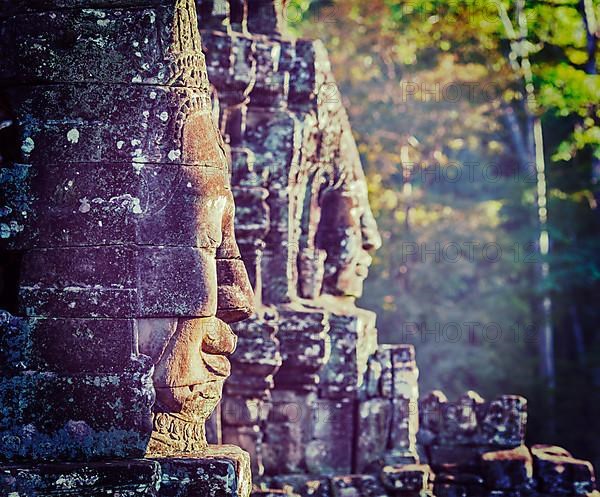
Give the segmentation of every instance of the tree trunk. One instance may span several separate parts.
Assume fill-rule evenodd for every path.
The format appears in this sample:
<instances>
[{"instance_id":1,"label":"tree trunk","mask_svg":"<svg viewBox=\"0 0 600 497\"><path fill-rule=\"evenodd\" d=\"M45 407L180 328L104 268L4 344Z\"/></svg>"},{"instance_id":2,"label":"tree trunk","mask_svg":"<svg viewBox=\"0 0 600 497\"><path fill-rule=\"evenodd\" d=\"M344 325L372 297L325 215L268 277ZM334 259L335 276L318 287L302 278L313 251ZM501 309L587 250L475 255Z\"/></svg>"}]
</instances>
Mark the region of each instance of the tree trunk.
<instances>
[{"instance_id":1,"label":"tree trunk","mask_svg":"<svg viewBox=\"0 0 600 497\"><path fill-rule=\"evenodd\" d=\"M586 363L585 356L586 358L584 336L576 304L570 304L569 311L571 320L571 324L574 340L575 346L575 350L577 357L580 368L584 368Z\"/></svg>"}]
</instances>

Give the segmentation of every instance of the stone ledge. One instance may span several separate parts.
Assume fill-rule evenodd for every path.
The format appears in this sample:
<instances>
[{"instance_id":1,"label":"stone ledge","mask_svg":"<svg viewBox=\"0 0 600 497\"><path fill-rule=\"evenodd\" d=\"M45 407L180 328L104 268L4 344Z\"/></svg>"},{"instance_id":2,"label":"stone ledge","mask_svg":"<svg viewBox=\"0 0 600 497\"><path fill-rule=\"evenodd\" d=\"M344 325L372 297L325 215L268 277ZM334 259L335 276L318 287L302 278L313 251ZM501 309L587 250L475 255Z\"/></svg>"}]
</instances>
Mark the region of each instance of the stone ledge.
<instances>
[{"instance_id":1,"label":"stone ledge","mask_svg":"<svg viewBox=\"0 0 600 497\"><path fill-rule=\"evenodd\" d=\"M13 465L0 467L0 495L11 497L52 497L56 496L91 497L99 497L119 495L121 497L155 497L160 480L160 465L155 461L144 459L116 461L89 463L58 463Z\"/></svg>"},{"instance_id":2,"label":"stone ledge","mask_svg":"<svg viewBox=\"0 0 600 497\"><path fill-rule=\"evenodd\" d=\"M207 451L195 455L194 453L176 454L171 457L156 459L162 469L161 476L159 497L193 497L197 496L210 497L249 497L252 486L252 482L249 454L235 445L211 445Z\"/></svg>"},{"instance_id":3,"label":"stone ledge","mask_svg":"<svg viewBox=\"0 0 600 497\"><path fill-rule=\"evenodd\" d=\"M249 497L251 490L250 458L246 452L235 446L210 446L207 452L196 454L188 453L160 459L139 459L84 463L76 462L10 465L0 467L0 494L4 497L195 497Z\"/></svg>"}]
</instances>

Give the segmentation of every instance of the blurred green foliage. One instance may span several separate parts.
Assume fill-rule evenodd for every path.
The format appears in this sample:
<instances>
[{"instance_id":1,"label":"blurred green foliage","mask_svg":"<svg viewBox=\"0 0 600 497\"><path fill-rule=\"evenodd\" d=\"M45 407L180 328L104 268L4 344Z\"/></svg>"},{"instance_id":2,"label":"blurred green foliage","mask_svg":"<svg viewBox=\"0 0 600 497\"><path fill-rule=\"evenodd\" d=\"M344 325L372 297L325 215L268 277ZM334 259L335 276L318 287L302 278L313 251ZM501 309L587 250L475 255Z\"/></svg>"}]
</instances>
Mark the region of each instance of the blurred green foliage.
<instances>
[{"instance_id":1,"label":"blurred green foliage","mask_svg":"<svg viewBox=\"0 0 600 497\"><path fill-rule=\"evenodd\" d=\"M531 441L559 443L599 464L600 354L600 215L598 182L600 178L600 88L598 43L600 11L599 0L526 0L520 21L513 1L451 0L373 0L307 1L287 2L289 27L300 35L322 39L328 48L340 90L349 112L370 184L371 201L385 243L377 253L361 305L377 311L381 341L415 343L424 391L441 387L451 399L470 388L490 398L501 393L523 393L530 401L529 437ZM541 257L532 242L536 235L536 180L528 170L527 142L528 92L536 96L536 110L542 118L548 183L549 275L542 281L534 276ZM548 393L539 374L539 305L543 294L551 295L557 377L555 406L547 404ZM535 88L525 88L523 75L515 64L515 52L528 55ZM526 24L528 35L511 38L500 14L500 5L517 28ZM456 260L457 246L463 251Z\"/></svg>"}]
</instances>

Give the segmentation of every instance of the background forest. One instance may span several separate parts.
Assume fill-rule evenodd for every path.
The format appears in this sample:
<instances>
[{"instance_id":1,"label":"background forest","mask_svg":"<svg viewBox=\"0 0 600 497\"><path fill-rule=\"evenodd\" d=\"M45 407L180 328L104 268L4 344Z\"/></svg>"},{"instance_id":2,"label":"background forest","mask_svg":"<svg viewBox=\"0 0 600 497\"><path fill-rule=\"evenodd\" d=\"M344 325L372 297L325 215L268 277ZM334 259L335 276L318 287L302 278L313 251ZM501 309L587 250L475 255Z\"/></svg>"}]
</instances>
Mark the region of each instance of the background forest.
<instances>
[{"instance_id":1,"label":"background forest","mask_svg":"<svg viewBox=\"0 0 600 497\"><path fill-rule=\"evenodd\" d=\"M385 244L376 257L361 305L377 311L381 342L412 342L416 346L422 394L438 387L452 400L471 388L488 398L503 393L520 393L529 399L528 441L561 444L600 467L600 241L600 151L599 0L407 0L351 0L327 1L293 0L285 5L287 24L298 34L322 39L328 48L339 88L323 88L321 98L343 98L348 109L370 183L370 197Z\"/></svg>"}]
</instances>

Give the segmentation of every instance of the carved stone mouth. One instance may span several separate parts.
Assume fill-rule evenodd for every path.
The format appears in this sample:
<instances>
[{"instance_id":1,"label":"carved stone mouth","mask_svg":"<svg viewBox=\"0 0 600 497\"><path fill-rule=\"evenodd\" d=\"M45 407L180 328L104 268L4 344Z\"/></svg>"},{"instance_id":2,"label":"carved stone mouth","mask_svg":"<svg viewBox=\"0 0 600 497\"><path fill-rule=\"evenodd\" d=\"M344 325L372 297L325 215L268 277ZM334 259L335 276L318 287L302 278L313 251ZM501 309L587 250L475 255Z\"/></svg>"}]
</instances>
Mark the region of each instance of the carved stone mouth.
<instances>
[{"instance_id":1,"label":"carved stone mouth","mask_svg":"<svg viewBox=\"0 0 600 497\"><path fill-rule=\"evenodd\" d=\"M212 381L222 381L230 376L231 370L231 365L229 359L225 355L217 354L213 354L203 353L202 356L206 367L212 374L219 379Z\"/></svg>"},{"instance_id":2,"label":"carved stone mouth","mask_svg":"<svg viewBox=\"0 0 600 497\"><path fill-rule=\"evenodd\" d=\"M223 382L223 380L216 380L206 383L200 383L188 386L191 393L198 396L208 400L220 400Z\"/></svg>"},{"instance_id":3,"label":"carved stone mouth","mask_svg":"<svg viewBox=\"0 0 600 497\"><path fill-rule=\"evenodd\" d=\"M225 381L221 379L217 379L206 382L205 381L189 385L171 386L155 386L156 391L161 391L185 388L189 389L190 395L196 395L203 398L208 399L220 398L222 386Z\"/></svg>"},{"instance_id":4,"label":"carved stone mouth","mask_svg":"<svg viewBox=\"0 0 600 497\"><path fill-rule=\"evenodd\" d=\"M360 277L365 278L368 276L369 271L369 267L361 264L356 267L356 272L355 270L356 275Z\"/></svg>"}]
</instances>

